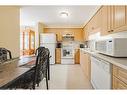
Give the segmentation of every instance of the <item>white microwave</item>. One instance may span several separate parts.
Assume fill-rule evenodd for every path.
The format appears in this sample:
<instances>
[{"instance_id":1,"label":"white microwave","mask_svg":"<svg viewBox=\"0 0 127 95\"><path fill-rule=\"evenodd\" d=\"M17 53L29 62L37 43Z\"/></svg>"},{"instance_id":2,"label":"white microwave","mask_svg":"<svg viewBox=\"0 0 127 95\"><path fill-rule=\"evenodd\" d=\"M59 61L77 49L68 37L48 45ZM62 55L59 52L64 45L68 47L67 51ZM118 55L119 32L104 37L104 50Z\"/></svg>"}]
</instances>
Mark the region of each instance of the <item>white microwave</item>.
<instances>
[{"instance_id":1,"label":"white microwave","mask_svg":"<svg viewBox=\"0 0 127 95\"><path fill-rule=\"evenodd\" d=\"M95 50L100 53L115 57L127 57L127 38L108 38L110 39L105 39L96 41L95 44Z\"/></svg>"}]
</instances>

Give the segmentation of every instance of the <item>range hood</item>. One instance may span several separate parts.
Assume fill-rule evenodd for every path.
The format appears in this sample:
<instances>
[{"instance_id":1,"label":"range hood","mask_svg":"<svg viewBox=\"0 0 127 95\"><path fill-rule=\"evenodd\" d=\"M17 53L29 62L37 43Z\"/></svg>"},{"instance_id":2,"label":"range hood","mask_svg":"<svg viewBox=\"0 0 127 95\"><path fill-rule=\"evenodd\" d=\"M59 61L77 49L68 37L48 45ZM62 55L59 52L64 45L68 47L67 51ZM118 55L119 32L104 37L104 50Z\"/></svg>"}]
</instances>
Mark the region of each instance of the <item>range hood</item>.
<instances>
[{"instance_id":1,"label":"range hood","mask_svg":"<svg viewBox=\"0 0 127 95\"><path fill-rule=\"evenodd\" d=\"M74 41L74 35L70 34L64 34L66 35L62 35L62 40L65 41Z\"/></svg>"}]
</instances>

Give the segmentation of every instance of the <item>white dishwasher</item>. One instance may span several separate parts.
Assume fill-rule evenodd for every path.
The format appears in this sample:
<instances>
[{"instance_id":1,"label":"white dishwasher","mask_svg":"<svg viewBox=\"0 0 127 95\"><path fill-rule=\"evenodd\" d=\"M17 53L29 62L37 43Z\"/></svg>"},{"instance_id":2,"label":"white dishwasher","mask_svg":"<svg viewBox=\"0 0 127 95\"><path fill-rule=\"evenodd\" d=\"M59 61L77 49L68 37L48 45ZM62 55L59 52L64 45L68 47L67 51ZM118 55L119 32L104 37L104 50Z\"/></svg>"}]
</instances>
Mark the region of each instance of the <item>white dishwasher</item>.
<instances>
[{"instance_id":1,"label":"white dishwasher","mask_svg":"<svg viewBox=\"0 0 127 95\"><path fill-rule=\"evenodd\" d=\"M111 64L106 61L103 60L99 58L92 56L91 57L91 82L94 88L97 89L111 89Z\"/></svg>"}]
</instances>

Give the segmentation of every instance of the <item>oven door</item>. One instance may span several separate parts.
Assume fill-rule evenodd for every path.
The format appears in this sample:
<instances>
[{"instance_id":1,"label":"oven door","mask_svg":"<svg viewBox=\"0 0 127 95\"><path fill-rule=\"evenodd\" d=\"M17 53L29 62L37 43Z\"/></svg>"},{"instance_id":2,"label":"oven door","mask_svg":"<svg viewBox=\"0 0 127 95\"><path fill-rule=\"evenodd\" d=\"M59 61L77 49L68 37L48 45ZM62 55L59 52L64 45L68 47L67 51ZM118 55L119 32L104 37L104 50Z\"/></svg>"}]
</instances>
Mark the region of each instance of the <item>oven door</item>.
<instances>
[{"instance_id":1,"label":"oven door","mask_svg":"<svg viewBox=\"0 0 127 95\"><path fill-rule=\"evenodd\" d=\"M62 48L61 51L61 57L64 58L74 58L74 53L73 49L67 48L69 49L65 48Z\"/></svg>"}]
</instances>

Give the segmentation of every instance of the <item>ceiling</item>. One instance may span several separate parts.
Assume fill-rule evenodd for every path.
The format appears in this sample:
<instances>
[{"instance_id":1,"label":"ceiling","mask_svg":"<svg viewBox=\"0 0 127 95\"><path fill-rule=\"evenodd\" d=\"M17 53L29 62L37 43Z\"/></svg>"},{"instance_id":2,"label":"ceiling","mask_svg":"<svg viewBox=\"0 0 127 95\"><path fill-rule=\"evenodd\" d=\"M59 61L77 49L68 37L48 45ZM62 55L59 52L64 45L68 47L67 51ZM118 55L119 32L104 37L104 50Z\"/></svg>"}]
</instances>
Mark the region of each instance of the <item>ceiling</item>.
<instances>
[{"instance_id":1,"label":"ceiling","mask_svg":"<svg viewBox=\"0 0 127 95\"><path fill-rule=\"evenodd\" d=\"M23 26L32 26L39 22L42 22L45 26L46 27L54 28L61 27L59 28L66 27L73 27L80 28L84 26L92 16L93 16L100 6L90 5L74 6L53 6L49 5L51 6L22 6L20 12L20 25ZM68 12L68 16L69 17L65 18L60 17L60 12L61 12L64 11Z\"/></svg>"}]
</instances>

